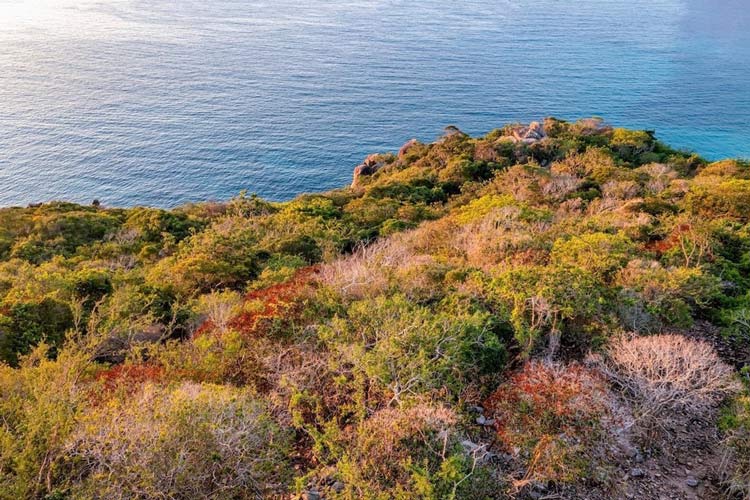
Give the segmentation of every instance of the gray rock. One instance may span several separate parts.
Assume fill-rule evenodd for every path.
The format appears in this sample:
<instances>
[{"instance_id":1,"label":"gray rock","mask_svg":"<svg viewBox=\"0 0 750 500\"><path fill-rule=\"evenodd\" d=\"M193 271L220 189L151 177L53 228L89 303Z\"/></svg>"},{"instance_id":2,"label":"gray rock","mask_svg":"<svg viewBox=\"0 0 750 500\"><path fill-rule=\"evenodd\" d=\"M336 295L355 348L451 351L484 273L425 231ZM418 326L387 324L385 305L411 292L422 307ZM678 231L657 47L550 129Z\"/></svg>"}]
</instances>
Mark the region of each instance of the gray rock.
<instances>
[{"instance_id":1,"label":"gray rock","mask_svg":"<svg viewBox=\"0 0 750 500\"><path fill-rule=\"evenodd\" d=\"M336 493L340 493L344 489L344 485L342 482L338 481L337 481L333 483L332 488Z\"/></svg>"},{"instance_id":2,"label":"gray rock","mask_svg":"<svg viewBox=\"0 0 750 500\"><path fill-rule=\"evenodd\" d=\"M306 500L320 500L321 496L319 492L315 490L309 490L303 493L303 499Z\"/></svg>"},{"instance_id":3,"label":"gray rock","mask_svg":"<svg viewBox=\"0 0 750 500\"><path fill-rule=\"evenodd\" d=\"M630 475L631 477L636 478L641 478L645 476L645 472L643 469L639 468L635 468L631 470Z\"/></svg>"},{"instance_id":4,"label":"gray rock","mask_svg":"<svg viewBox=\"0 0 750 500\"><path fill-rule=\"evenodd\" d=\"M476 423L479 425L486 425L487 420L484 415L480 415L480 416L476 418Z\"/></svg>"},{"instance_id":5,"label":"gray rock","mask_svg":"<svg viewBox=\"0 0 750 500\"><path fill-rule=\"evenodd\" d=\"M687 486L694 488L698 486L700 483L700 481L693 477L689 477L686 481Z\"/></svg>"}]
</instances>

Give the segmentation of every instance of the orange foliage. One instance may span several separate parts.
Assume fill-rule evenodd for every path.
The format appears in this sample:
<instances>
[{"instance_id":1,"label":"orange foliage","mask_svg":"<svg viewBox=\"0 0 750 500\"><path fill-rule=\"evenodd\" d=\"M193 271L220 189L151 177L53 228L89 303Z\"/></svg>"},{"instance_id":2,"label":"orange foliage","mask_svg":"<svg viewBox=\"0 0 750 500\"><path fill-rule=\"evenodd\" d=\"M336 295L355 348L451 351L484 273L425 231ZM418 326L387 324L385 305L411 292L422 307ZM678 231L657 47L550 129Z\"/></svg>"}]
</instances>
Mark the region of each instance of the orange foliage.
<instances>
[{"instance_id":1,"label":"orange foliage","mask_svg":"<svg viewBox=\"0 0 750 500\"><path fill-rule=\"evenodd\" d=\"M647 250L655 252L659 254L663 254L676 247L680 244L681 239L684 235L689 234L692 228L691 224L678 224L668 236L660 240L654 241L647 245Z\"/></svg>"},{"instance_id":2,"label":"orange foliage","mask_svg":"<svg viewBox=\"0 0 750 500\"><path fill-rule=\"evenodd\" d=\"M248 293L244 298L245 304L253 303L259 306L248 311L247 309L229 322L229 328L244 334L252 336L262 334L264 326L270 320L293 318L300 311L301 307L299 300L303 295L303 291L310 285L313 276L319 272L319 266L309 266L301 269L288 281ZM195 337L214 330L210 321L206 321L196 330Z\"/></svg>"},{"instance_id":3,"label":"orange foliage","mask_svg":"<svg viewBox=\"0 0 750 500\"><path fill-rule=\"evenodd\" d=\"M597 373L576 363L567 366L551 363L529 362L491 395L486 401L485 406L494 420L498 439L502 448L524 462L525 476L514 483L518 489L532 481L572 481L586 472L595 456L603 452L599 449L606 433L603 428L611 415L610 396L604 381Z\"/></svg>"},{"instance_id":4,"label":"orange foliage","mask_svg":"<svg viewBox=\"0 0 750 500\"><path fill-rule=\"evenodd\" d=\"M147 382L157 382L162 380L164 375L164 370L161 366L143 363L145 364L125 365L123 364L114 366L97 374L97 380L102 381L102 394L108 394L114 392L119 389L123 389L128 392L132 392Z\"/></svg>"},{"instance_id":5,"label":"orange foliage","mask_svg":"<svg viewBox=\"0 0 750 500\"><path fill-rule=\"evenodd\" d=\"M603 399L606 389L604 382L596 373L576 363L565 367L539 362L530 362L495 391L485 402L485 407L489 409L495 418L498 436L505 446L510 449L517 445L518 439L528 439L530 435L559 434L574 435L585 433L604 411Z\"/></svg>"}]
</instances>

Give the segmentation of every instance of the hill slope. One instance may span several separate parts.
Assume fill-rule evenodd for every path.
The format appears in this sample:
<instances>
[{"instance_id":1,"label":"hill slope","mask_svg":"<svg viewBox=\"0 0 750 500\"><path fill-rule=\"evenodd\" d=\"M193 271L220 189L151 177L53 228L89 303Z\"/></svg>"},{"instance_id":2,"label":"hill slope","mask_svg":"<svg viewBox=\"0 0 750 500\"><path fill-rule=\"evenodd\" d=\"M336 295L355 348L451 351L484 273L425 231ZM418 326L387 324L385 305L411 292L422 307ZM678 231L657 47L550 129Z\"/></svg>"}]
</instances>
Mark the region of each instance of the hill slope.
<instances>
[{"instance_id":1,"label":"hill slope","mask_svg":"<svg viewBox=\"0 0 750 500\"><path fill-rule=\"evenodd\" d=\"M572 124L550 118L539 124L507 126L475 139L452 127L432 145L410 140L397 154L374 154L356 168L352 187L274 204L243 194L228 202L196 204L169 211L152 208L119 209L58 203L0 210L0 380L0 498L288 498L298 493L308 498L612 498L715 498L718 494L750 495L750 402L738 371L748 364L750 330L750 165L741 161L710 162L659 143L651 132L614 129L593 118Z\"/></svg>"}]
</instances>

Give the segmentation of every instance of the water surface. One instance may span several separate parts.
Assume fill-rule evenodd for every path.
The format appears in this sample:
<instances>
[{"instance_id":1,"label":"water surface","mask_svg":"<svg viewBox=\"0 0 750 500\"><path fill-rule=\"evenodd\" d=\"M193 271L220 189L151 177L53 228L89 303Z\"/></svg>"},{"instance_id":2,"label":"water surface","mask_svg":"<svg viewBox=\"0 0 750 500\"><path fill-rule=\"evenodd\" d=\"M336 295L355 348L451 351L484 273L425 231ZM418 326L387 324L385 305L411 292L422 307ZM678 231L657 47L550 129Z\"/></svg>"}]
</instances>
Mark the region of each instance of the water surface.
<instances>
[{"instance_id":1,"label":"water surface","mask_svg":"<svg viewBox=\"0 0 750 500\"><path fill-rule=\"evenodd\" d=\"M227 198L244 189L275 200L287 199L299 193L337 187L349 182L352 168L369 152L395 150L411 136L431 142L448 123L477 135L508 122L526 121L552 115L568 119L598 115L617 125L657 130L659 139L713 158L750 155L750 14L743 0L497 0L493 1L279 0L0 0L0 206L58 199L90 202L94 197L109 205L174 205L190 201Z\"/></svg>"}]
</instances>

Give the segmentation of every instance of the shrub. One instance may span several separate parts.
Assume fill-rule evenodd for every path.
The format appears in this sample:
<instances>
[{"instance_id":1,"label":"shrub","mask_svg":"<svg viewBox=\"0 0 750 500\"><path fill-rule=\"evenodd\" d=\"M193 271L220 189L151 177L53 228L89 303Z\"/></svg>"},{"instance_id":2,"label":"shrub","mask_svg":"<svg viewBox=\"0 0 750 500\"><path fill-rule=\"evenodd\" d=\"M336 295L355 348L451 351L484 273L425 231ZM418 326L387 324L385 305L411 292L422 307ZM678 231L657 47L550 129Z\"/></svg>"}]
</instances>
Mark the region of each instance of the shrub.
<instances>
[{"instance_id":1,"label":"shrub","mask_svg":"<svg viewBox=\"0 0 750 500\"><path fill-rule=\"evenodd\" d=\"M730 405L725 408L720 422L720 426L725 434L722 444L724 449L722 468L727 478L726 483L730 491L746 498L750 497L750 394L747 385L744 391L733 400Z\"/></svg>"},{"instance_id":2,"label":"shrub","mask_svg":"<svg viewBox=\"0 0 750 500\"><path fill-rule=\"evenodd\" d=\"M203 295L198 299L198 312L206 315L207 319L213 327L221 334L226 331L230 322L239 314L242 304L242 296L237 292L228 290L222 291L215 291L209 294Z\"/></svg>"},{"instance_id":3,"label":"shrub","mask_svg":"<svg viewBox=\"0 0 750 500\"><path fill-rule=\"evenodd\" d=\"M491 479L484 461L487 454L485 446L465 447L457 427L458 418L452 411L446 408L420 403L408 408L380 410L357 426L351 428L342 436L343 454L336 464L334 477L344 485L339 491L331 490L326 496L335 499L360 498L364 499L407 498L435 499L486 498L496 494L499 484Z\"/></svg>"},{"instance_id":4,"label":"shrub","mask_svg":"<svg viewBox=\"0 0 750 500\"><path fill-rule=\"evenodd\" d=\"M494 420L499 442L503 449L523 464L525 471L522 478L516 478L515 486L519 488L531 482L571 482L592 476L604 458L612 400L604 380L594 372L578 364L565 365L530 361L498 388L485 403L485 407Z\"/></svg>"},{"instance_id":5,"label":"shrub","mask_svg":"<svg viewBox=\"0 0 750 500\"><path fill-rule=\"evenodd\" d=\"M170 286L183 294L192 294L199 291L207 292L214 288L231 287L241 287L247 281L257 275L260 269L260 260L257 249L257 232L253 227L238 219L227 219L191 237L180 244L177 254L161 261L149 272L148 281L157 286Z\"/></svg>"},{"instance_id":6,"label":"shrub","mask_svg":"<svg viewBox=\"0 0 750 500\"><path fill-rule=\"evenodd\" d=\"M718 243L717 239L714 235L717 225L717 221L706 220L690 214L684 214L671 218L665 218L663 221L667 227L671 227L671 231L666 238L658 242L654 247L663 254L665 262L669 262L687 267L698 266L713 259Z\"/></svg>"},{"instance_id":7,"label":"shrub","mask_svg":"<svg viewBox=\"0 0 750 500\"><path fill-rule=\"evenodd\" d=\"M456 219L459 224L466 224L478 220L499 209L519 205L511 195L487 195L472 201L467 205L459 209Z\"/></svg>"},{"instance_id":8,"label":"shrub","mask_svg":"<svg viewBox=\"0 0 750 500\"><path fill-rule=\"evenodd\" d=\"M89 408L68 441L65 449L69 464L74 470L71 489L74 496L124 498L254 498L282 492L288 479L283 471L288 450L285 436L265 412L262 406L245 391L228 387L184 383L172 389L147 383L131 398L113 400L104 405Z\"/></svg>"},{"instance_id":9,"label":"shrub","mask_svg":"<svg viewBox=\"0 0 750 500\"><path fill-rule=\"evenodd\" d=\"M47 354L54 355L64 341L66 332L74 326L73 314L68 304L46 296L38 302L21 302L9 305L0 314L0 345L0 361L15 365L17 361L17 356L28 353L41 342L45 342L51 347Z\"/></svg>"},{"instance_id":10,"label":"shrub","mask_svg":"<svg viewBox=\"0 0 750 500\"><path fill-rule=\"evenodd\" d=\"M321 274L321 280L333 288L345 298L357 299L376 296L385 292L391 287L394 274L403 266L407 266L415 260L415 252L404 238L395 236L358 249L351 255L337 260L323 267Z\"/></svg>"},{"instance_id":11,"label":"shrub","mask_svg":"<svg viewBox=\"0 0 750 500\"><path fill-rule=\"evenodd\" d=\"M189 218L185 213L173 212L152 208L137 207L129 212L123 226L123 231L133 231L135 236L139 239L146 242L160 242L164 237L165 232L170 235L177 241L180 241L189 236L192 231L203 228L199 222Z\"/></svg>"},{"instance_id":12,"label":"shrub","mask_svg":"<svg viewBox=\"0 0 750 500\"><path fill-rule=\"evenodd\" d=\"M442 392L455 399L471 384L478 383L481 375L498 373L501 369L505 358L504 346L493 329L493 321L489 315L460 303L443 303L433 308L412 304L403 294L354 302L348 309L346 316L335 318L328 327L321 329L320 335L331 351L337 353L340 364L354 372L352 376L369 387L370 396L374 401L369 404L400 405L421 394Z\"/></svg>"},{"instance_id":13,"label":"shrub","mask_svg":"<svg viewBox=\"0 0 750 500\"><path fill-rule=\"evenodd\" d=\"M729 179L716 182L709 182L711 178L706 181L693 184L686 198L686 204L693 212L700 216L712 218L725 217L731 218L741 222L747 222L750 217L750 180L740 179Z\"/></svg>"},{"instance_id":14,"label":"shrub","mask_svg":"<svg viewBox=\"0 0 750 500\"><path fill-rule=\"evenodd\" d=\"M617 155L630 162L636 162L646 153L650 152L654 149L655 143L653 134L646 131L641 131L629 130L621 128L615 128L612 133L610 146L617 154Z\"/></svg>"},{"instance_id":15,"label":"shrub","mask_svg":"<svg viewBox=\"0 0 750 500\"><path fill-rule=\"evenodd\" d=\"M541 339L547 335L549 354L554 355L561 342L561 336L569 324L581 325L594 320L601 307L603 300L601 283L591 272L583 269L553 266L534 266L524 265L499 273L489 286L488 295L510 319L514 329L515 338L524 354L529 354L537 345Z\"/></svg>"},{"instance_id":16,"label":"shrub","mask_svg":"<svg viewBox=\"0 0 750 500\"><path fill-rule=\"evenodd\" d=\"M693 340L679 335L656 335L630 338L623 337L613 340L602 355L592 355L590 359L623 393L634 404L636 420L648 438L653 438L658 430L668 427L683 415L694 418L703 418L727 396L737 391L739 387L732 368L723 362L711 346L705 342Z\"/></svg>"},{"instance_id":17,"label":"shrub","mask_svg":"<svg viewBox=\"0 0 750 500\"><path fill-rule=\"evenodd\" d=\"M742 341L746 341L750 340L750 306L742 306L737 308L726 311L723 318L727 325L725 332L732 336L736 337Z\"/></svg>"},{"instance_id":18,"label":"shrub","mask_svg":"<svg viewBox=\"0 0 750 500\"><path fill-rule=\"evenodd\" d=\"M635 249L631 240L622 234L590 233L578 236L573 236L569 238L556 240L550 256L553 263L564 266L578 266L597 275L608 276L626 264Z\"/></svg>"},{"instance_id":19,"label":"shrub","mask_svg":"<svg viewBox=\"0 0 750 500\"><path fill-rule=\"evenodd\" d=\"M47 345L41 343L29 354L21 358L19 368L14 369L0 362L0 498L8 500L22 498L41 498L55 491L64 478L65 468L59 465L65 457L64 444L74 427L81 408L86 404L88 393L84 383L91 370L90 354L72 345L67 346L54 361L49 358Z\"/></svg>"},{"instance_id":20,"label":"shrub","mask_svg":"<svg viewBox=\"0 0 750 500\"><path fill-rule=\"evenodd\" d=\"M664 324L685 327L692 325L693 317L708 308L720 295L720 279L699 268L687 268L681 267L665 268L653 261L634 260L618 273L615 281L621 288L618 304L620 320L626 328L638 331L656 331Z\"/></svg>"}]
</instances>

